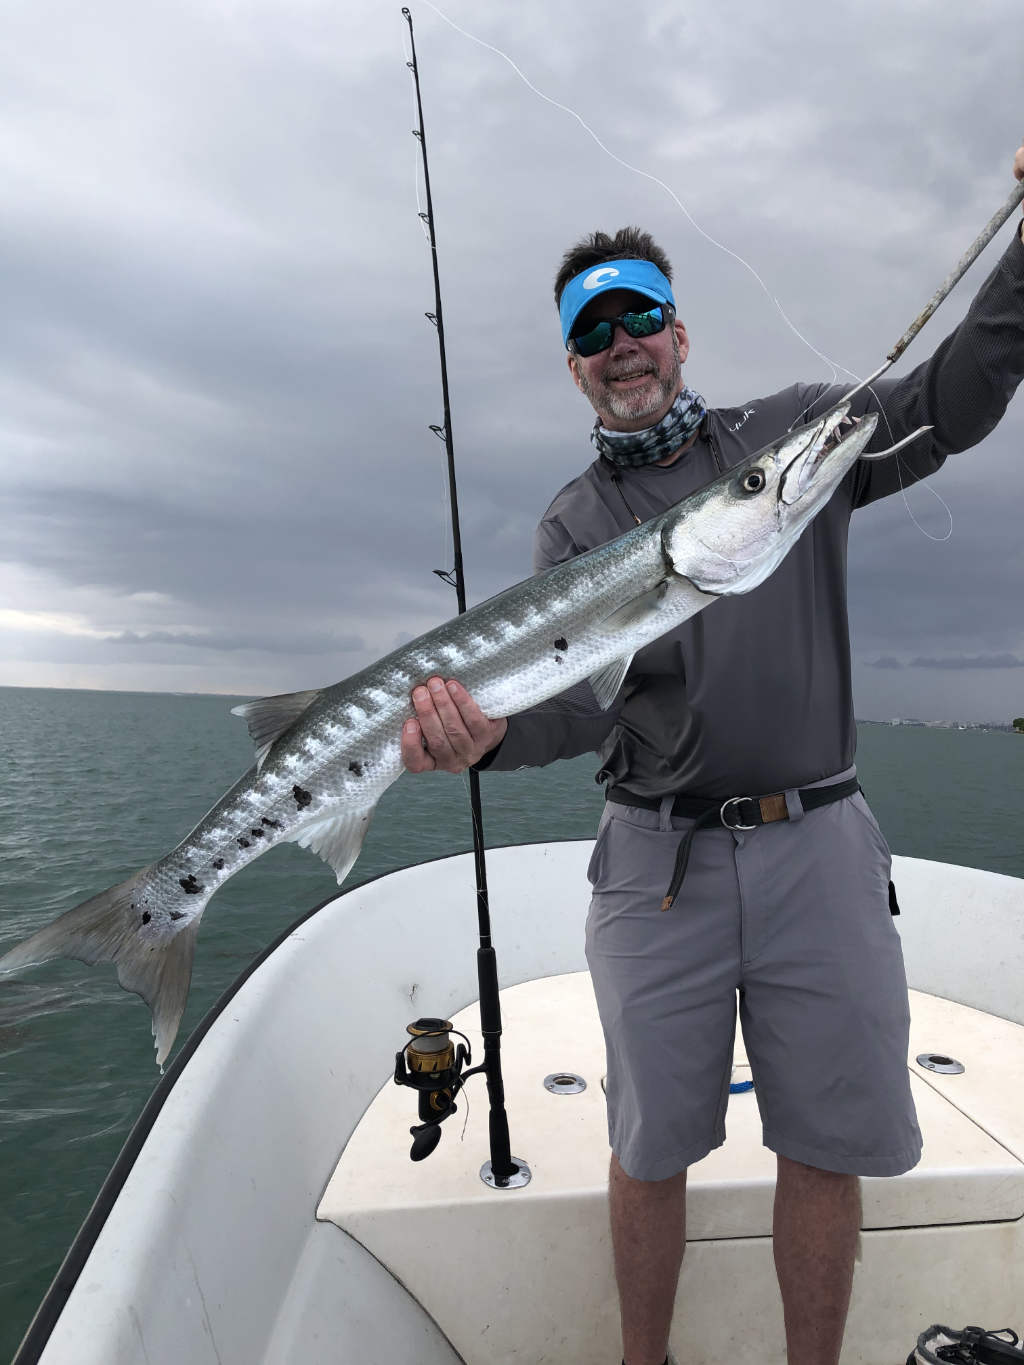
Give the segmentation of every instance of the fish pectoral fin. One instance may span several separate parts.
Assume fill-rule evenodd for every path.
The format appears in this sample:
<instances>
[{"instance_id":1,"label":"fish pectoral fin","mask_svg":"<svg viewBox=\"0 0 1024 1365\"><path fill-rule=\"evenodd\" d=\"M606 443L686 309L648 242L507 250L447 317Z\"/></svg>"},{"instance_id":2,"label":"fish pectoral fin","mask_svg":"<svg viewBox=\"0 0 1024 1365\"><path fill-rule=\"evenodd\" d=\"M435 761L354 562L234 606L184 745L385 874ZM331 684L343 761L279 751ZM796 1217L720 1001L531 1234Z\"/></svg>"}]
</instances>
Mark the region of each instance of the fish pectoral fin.
<instances>
[{"instance_id":1,"label":"fish pectoral fin","mask_svg":"<svg viewBox=\"0 0 1024 1365\"><path fill-rule=\"evenodd\" d=\"M664 579L654 587L623 604L600 622L599 629L604 633L613 635L636 627L660 609L669 587L668 579ZM590 675L589 681L599 705L605 710L613 703L633 658L635 651L631 651Z\"/></svg>"},{"instance_id":2,"label":"fish pectoral fin","mask_svg":"<svg viewBox=\"0 0 1024 1365\"><path fill-rule=\"evenodd\" d=\"M272 744L285 733L321 694L319 689L262 698L231 708L231 713L246 719L250 735L257 748L257 768L261 769Z\"/></svg>"},{"instance_id":3,"label":"fish pectoral fin","mask_svg":"<svg viewBox=\"0 0 1024 1365\"><path fill-rule=\"evenodd\" d=\"M669 580L665 577L652 588L626 602L601 621L599 627L602 632L615 633L638 625L660 609L669 587Z\"/></svg>"},{"instance_id":4,"label":"fish pectoral fin","mask_svg":"<svg viewBox=\"0 0 1024 1365\"><path fill-rule=\"evenodd\" d=\"M621 686L633 658L632 653L625 657L614 661L590 676L589 681L599 706L605 710L612 704Z\"/></svg>"},{"instance_id":5,"label":"fish pectoral fin","mask_svg":"<svg viewBox=\"0 0 1024 1365\"><path fill-rule=\"evenodd\" d=\"M340 815L302 826L294 832L291 841L314 852L332 867L340 885L358 857L364 839L375 809L375 804L361 811L346 811Z\"/></svg>"}]
</instances>

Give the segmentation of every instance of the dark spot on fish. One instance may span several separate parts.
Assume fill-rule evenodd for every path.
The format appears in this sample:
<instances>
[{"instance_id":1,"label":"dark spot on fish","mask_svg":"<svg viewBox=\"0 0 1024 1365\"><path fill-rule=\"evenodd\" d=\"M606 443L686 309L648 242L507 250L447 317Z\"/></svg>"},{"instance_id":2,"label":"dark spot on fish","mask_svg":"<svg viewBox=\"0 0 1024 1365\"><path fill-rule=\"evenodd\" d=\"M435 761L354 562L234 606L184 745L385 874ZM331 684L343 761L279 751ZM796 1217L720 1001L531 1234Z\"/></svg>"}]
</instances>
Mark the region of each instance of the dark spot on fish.
<instances>
[{"instance_id":1,"label":"dark spot on fish","mask_svg":"<svg viewBox=\"0 0 1024 1365\"><path fill-rule=\"evenodd\" d=\"M556 649L564 652L568 649L568 643L565 637L558 637L554 642L555 647Z\"/></svg>"},{"instance_id":2,"label":"dark spot on fish","mask_svg":"<svg viewBox=\"0 0 1024 1365\"><path fill-rule=\"evenodd\" d=\"M236 841L239 847L246 848L250 847L250 841L242 836L238 836Z\"/></svg>"},{"instance_id":3,"label":"dark spot on fish","mask_svg":"<svg viewBox=\"0 0 1024 1365\"><path fill-rule=\"evenodd\" d=\"M311 793L305 790L296 784L292 787L293 795L299 810L311 804L312 798Z\"/></svg>"},{"instance_id":4,"label":"dark spot on fish","mask_svg":"<svg viewBox=\"0 0 1024 1365\"><path fill-rule=\"evenodd\" d=\"M261 818L261 824L265 825L272 828L280 828L280 822L265 816Z\"/></svg>"},{"instance_id":5,"label":"dark spot on fish","mask_svg":"<svg viewBox=\"0 0 1024 1365\"><path fill-rule=\"evenodd\" d=\"M564 663L564 661L560 655L554 655L554 661L560 665Z\"/></svg>"},{"instance_id":6,"label":"dark spot on fish","mask_svg":"<svg viewBox=\"0 0 1024 1365\"><path fill-rule=\"evenodd\" d=\"M204 889L196 880L194 875L190 874L185 878L179 879L179 884L187 894L198 894Z\"/></svg>"},{"instance_id":7,"label":"dark spot on fish","mask_svg":"<svg viewBox=\"0 0 1024 1365\"><path fill-rule=\"evenodd\" d=\"M176 922L184 917L182 912L171 911L170 914L170 919Z\"/></svg>"},{"instance_id":8,"label":"dark spot on fish","mask_svg":"<svg viewBox=\"0 0 1024 1365\"><path fill-rule=\"evenodd\" d=\"M263 829L258 827L254 827L249 831L254 838L261 838L265 837L265 833Z\"/></svg>"},{"instance_id":9,"label":"dark spot on fish","mask_svg":"<svg viewBox=\"0 0 1024 1365\"><path fill-rule=\"evenodd\" d=\"M363 766L357 761L352 761L348 766L348 770L356 776L360 778L363 774Z\"/></svg>"},{"instance_id":10,"label":"dark spot on fish","mask_svg":"<svg viewBox=\"0 0 1024 1365\"><path fill-rule=\"evenodd\" d=\"M217 870L222 870L225 865L224 859L218 858L213 860L212 866Z\"/></svg>"},{"instance_id":11,"label":"dark spot on fish","mask_svg":"<svg viewBox=\"0 0 1024 1365\"><path fill-rule=\"evenodd\" d=\"M150 913L147 911L143 913L141 919L143 925L148 925L151 921L152 917Z\"/></svg>"}]
</instances>

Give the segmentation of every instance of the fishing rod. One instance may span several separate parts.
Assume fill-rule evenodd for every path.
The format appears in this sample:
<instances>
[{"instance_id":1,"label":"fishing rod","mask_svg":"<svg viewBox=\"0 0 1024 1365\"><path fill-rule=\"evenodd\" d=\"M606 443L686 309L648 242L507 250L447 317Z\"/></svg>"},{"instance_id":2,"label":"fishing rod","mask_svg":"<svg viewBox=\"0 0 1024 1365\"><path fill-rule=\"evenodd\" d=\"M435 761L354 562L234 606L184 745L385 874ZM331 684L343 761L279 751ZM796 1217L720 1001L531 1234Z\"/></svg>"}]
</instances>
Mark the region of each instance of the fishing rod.
<instances>
[{"instance_id":1,"label":"fishing rod","mask_svg":"<svg viewBox=\"0 0 1024 1365\"><path fill-rule=\"evenodd\" d=\"M521 1187L530 1181L527 1163L512 1157L500 1057L501 1019L496 953L492 945L479 776L471 767L469 777L480 945L477 957L481 1027L484 1043L484 1062L469 1072L462 1069L471 1059L469 1045L455 1047L450 1043L451 1021L421 1018L407 1027L412 1039L396 1056L395 1082L418 1090L421 1124L413 1130L412 1160L420 1160L434 1150L441 1136L440 1123L455 1111L454 1097L471 1074L485 1074L490 1105L489 1120L490 1160L480 1169L481 1180L496 1188ZM456 588L459 615L467 611L439 271L423 111L412 18L408 6L400 10L408 26L412 57L407 63L414 80L419 127L412 131L420 143L427 209L419 215L428 230L435 292L434 311L424 314L437 331L443 404L443 421L428 428L444 442L446 448L454 559L453 572L433 571Z\"/></svg>"},{"instance_id":2,"label":"fishing rod","mask_svg":"<svg viewBox=\"0 0 1024 1365\"><path fill-rule=\"evenodd\" d=\"M1024 181L1020 181L1006 199L933 295L926 306L887 354L885 363L844 396L848 399L869 386L889 369L901 356L932 315L1014 211L1024 200Z\"/></svg>"}]
</instances>

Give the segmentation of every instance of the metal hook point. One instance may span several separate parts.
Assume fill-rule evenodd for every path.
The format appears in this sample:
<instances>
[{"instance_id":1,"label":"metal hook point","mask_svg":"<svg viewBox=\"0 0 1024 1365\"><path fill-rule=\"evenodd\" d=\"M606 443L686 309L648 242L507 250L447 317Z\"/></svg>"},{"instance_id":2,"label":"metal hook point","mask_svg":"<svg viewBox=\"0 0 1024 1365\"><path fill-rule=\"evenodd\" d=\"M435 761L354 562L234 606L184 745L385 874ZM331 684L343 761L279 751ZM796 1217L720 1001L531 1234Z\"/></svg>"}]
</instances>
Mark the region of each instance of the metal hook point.
<instances>
[{"instance_id":1,"label":"metal hook point","mask_svg":"<svg viewBox=\"0 0 1024 1365\"><path fill-rule=\"evenodd\" d=\"M899 441L884 450L877 452L862 452L861 457L868 460L878 460L892 455L927 433L934 429L929 425L920 427Z\"/></svg>"}]
</instances>

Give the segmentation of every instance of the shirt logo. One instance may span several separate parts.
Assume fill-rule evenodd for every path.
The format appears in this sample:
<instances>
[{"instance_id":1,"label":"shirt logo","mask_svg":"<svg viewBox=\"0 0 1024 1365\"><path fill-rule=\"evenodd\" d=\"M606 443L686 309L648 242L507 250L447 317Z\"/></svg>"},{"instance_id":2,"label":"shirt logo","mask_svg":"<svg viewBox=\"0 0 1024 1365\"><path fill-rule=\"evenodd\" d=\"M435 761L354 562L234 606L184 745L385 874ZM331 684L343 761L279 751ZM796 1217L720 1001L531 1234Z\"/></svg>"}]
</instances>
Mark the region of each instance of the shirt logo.
<instances>
[{"instance_id":1,"label":"shirt logo","mask_svg":"<svg viewBox=\"0 0 1024 1365\"><path fill-rule=\"evenodd\" d=\"M599 287L609 279L616 277L620 274L618 269L610 267L604 267L592 271L582 282L582 288L589 291Z\"/></svg>"}]
</instances>

